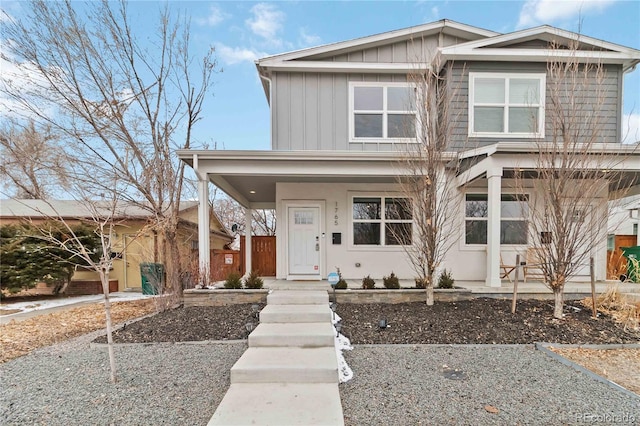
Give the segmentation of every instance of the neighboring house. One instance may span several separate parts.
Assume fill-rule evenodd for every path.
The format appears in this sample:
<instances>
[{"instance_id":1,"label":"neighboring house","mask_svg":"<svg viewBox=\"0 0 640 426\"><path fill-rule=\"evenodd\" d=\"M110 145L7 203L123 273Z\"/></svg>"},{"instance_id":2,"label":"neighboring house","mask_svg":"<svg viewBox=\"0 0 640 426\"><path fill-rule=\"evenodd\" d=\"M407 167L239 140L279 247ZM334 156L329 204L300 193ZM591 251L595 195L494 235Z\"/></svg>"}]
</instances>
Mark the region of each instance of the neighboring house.
<instances>
[{"instance_id":1,"label":"neighboring house","mask_svg":"<svg viewBox=\"0 0 640 426\"><path fill-rule=\"evenodd\" d=\"M141 288L140 263L156 261L158 247L152 231L147 228L153 219L148 211L137 206L122 203L113 217L115 238L112 248L114 259L114 266L109 276L110 280L117 280L117 291L137 290ZM4 225L29 221L36 225L51 218L60 217L70 224L82 222L92 225L91 211L83 203L67 200L50 201L51 206L41 200L11 200L0 200L0 225ZM178 234L186 255L191 257L194 250L198 249L198 201L183 201L180 206ZM210 211L208 224L209 246L213 249L220 249L233 241L233 237L223 226L214 213ZM72 288L74 281L86 283L100 281L97 272L78 269L72 279ZM98 201L98 205L103 202L105 210L109 208L109 203ZM98 288L94 285L90 288Z\"/></svg>"},{"instance_id":2,"label":"neighboring house","mask_svg":"<svg viewBox=\"0 0 640 426\"><path fill-rule=\"evenodd\" d=\"M615 235L624 235L629 236L633 235L638 236L639 218L638 213L640 209L640 196L635 195L610 203L610 211L608 223L608 233L610 236ZM638 240L638 245L640 245L640 236Z\"/></svg>"},{"instance_id":3,"label":"neighboring house","mask_svg":"<svg viewBox=\"0 0 640 426\"><path fill-rule=\"evenodd\" d=\"M501 286L500 259L511 262L528 248L526 232L501 236L501 221L519 222L526 228L527 218L512 214L519 199L510 186L515 169L529 171L535 163L535 141L548 141L544 101L547 95L546 74L551 40L566 46L579 40L578 51L563 50L570 56L586 60L599 59L606 71L602 140L613 151L630 151L621 145L623 75L640 62L640 51L547 26L503 34L445 20L424 25L263 58L255 62L271 112L271 151L181 150L177 155L197 172L200 199L208 198L208 186L211 182L248 209L274 209L279 220L277 240L277 279L323 279L338 266L345 278L380 277L394 271L399 277L409 279L415 276L399 239L384 231L391 227L410 229L413 220L385 217L385 208L403 197L397 183L399 161L415 139L403 137L397 130L414 112L410 102L397 102L403 96L412 96L409 74L432 65L437 54L441 64L453 63L453 73L441 77L459 83L459 94L451 106L460 114L453 124L452 145L460 160L472 165L459 179L459 211L455 215L460 235L443 262L457 280L485 281L488 286ZM605 279L605 240L594 250L597 279ZM640 161L636 151L621 168L637 184ZM512 87L536 94L525 106L504 95ZM522 117L537 116L537 133L523 124ZM475 206L484 211L465 218L466 206ZM251 242L247 237L246 263L251 265ZM360 213L368 208L382 213L368 217ZM209 268L207 256L200 257L201 268ZM598 207L605 205L608 195L605 190ZM206 203L200 205L202 215L208 214ZM465 232L465 225L477 228L477 232ZM208 232L206 226L199 227L202 235ZM501 216L501 208L512 216ZM517 107L527 110L518 116Z\"/></svg>"}]
</instances>

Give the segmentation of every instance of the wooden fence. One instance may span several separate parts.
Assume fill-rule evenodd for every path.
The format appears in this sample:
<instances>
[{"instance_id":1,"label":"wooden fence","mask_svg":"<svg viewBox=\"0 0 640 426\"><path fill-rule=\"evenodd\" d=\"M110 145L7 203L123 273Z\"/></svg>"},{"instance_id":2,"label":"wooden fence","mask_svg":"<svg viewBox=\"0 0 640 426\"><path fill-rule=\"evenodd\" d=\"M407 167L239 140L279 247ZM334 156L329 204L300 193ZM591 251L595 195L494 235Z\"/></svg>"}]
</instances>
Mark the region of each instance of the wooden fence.
<instances>
[{"instance_id":1,"label":"wooden fence","mask_svg":"<svg viewBox=\"0 0 640 426\"><path fill-rule=\"evenodd\" d=\"M245 237L241 236L241 246L239 251L215 249L211 250L210 261L211 268L210 279L214 281L225 280L230 272L237 272L242 275L246 272L245 264ZM275 236L252 236L252 269L258 272L260 276L276 276L276 243Z\"/></svg>"},{"instance_id":2,"label":"wooden fence","mask_svg":"<svg viewBox=\"0 0 640 426\"><path fill-rule=\"evenodd\" d=\"M267 276L271 277L276 275L276 236L252 236L251 240L252 250L252 270L257 271L260 276ZM244 253L245 241L245 237L241 235L241 244L240 253ZM241 257L241 270L245 273L244 256L243 254Z\"/></svg>"},{"instance_id":3,"label":"wooden fence","mask_svg":"<svg viewBox=\"0 0 640 426\"><path fill-rule=\"evenodd\" d=\"M621 247L631 247L637 245L637 235L616 235L615 238L614 250L607 250L607 279L618 279L622 274L626 274L627 268L627 260L622 253Z\"/></svg>"}]
</instances>

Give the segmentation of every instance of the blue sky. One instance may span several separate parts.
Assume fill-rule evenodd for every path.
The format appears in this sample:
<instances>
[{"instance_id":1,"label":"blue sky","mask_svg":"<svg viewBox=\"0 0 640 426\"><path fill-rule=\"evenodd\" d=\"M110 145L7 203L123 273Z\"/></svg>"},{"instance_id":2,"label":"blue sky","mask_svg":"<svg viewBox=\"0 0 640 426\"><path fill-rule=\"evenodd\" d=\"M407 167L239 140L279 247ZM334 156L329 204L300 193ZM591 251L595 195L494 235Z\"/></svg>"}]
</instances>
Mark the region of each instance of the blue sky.
<instances>
[{"instance_id":1,"label":"blue sky","mask_svg":"<svg viewBox=\"0 0 640 426\"><path fill-rule=\"evenodd\" d=\"M168 2L171 8L191 16L191 35L196 53L203 55L210 44L215 47L222 72L216 75L212 93L206 102L202 120L198 125L195 135L199 142L227 149L270 149L268 106L253 61L260 57L313 46L356 38L442 19L448 19L500 32L509 32L542 24L548 24L640 50L640 2L607 0L575 1L548 0L506 1L450 1L379 1L375 2L355 1L238 2L178 1ZM636 128L640 125L640 67L625 77L624 110ZM145 18L156 13L165 3L152 1L138 1L130 4L137 32L153 32L153 21ZM10 13L19 15L20 3L3 2L3 8Z\"/></svg>"}]
</instances>

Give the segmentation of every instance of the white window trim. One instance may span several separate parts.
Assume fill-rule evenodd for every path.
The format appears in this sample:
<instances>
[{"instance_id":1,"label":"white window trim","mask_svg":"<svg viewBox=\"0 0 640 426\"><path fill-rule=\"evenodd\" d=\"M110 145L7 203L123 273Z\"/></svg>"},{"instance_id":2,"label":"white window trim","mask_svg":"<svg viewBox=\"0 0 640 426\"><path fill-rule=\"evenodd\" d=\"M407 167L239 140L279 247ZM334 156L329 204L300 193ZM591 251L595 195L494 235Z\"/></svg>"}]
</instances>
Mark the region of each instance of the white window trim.
<instances>
[{"instance_id":1,"label":"white window trim","mask_svg":"<svg viewBox=\"0 0 640 426\"><path fill-rule=\"evenodd\" d=\"M468 110L468 137L475 137L523 138L544 138L545 134L545 109L546 87L546 73L504 73L482 72L469 72L469 79ZM535 79L539 80L539 92L540 98L538 108L538 132L532 133L486 132L476 132L473 130L475 121L474 112L475 101L474 97L476 78L500 78L505 79L505 100L504 104L496 105L505 107L503 122L506 130L508 127L508 107L512 104L509 104L509 87L508 80L512 78L529 79ZM532 106L530 105L514 104L513 106Z\"/></svg>"},{"instance_id":2,"label":"white window trim","mask_svg":"<svg viewBox=\"0 0 640 426\"><path fill-rule=\"evenodd\" d=\"M355 115L356 111L354 107L355 100L354 91L356 87L383 87L383 108L382 112L383 116L383 135L387 135L387 123L386 116L390 113L405 113L412 112L407 110L402 111L394 110L390 111L386 109L387 103L387 92L386 88L391 87L413 87L412 84L405 82L371 82L349 81L349 142L353 143L370 142L378 143L382 142L389 143L416 143L418 138L404 138L374 137L355 137ZM416 124L416 132L418 129L418 112L415 110ZM369 111L372 113L379 113L382 111ZM365 110L359 110L357 112L365 112L369 112Z\"/></svg>"},{"instance_id":3,"label":"white window trim","mask_svg":"<svg viewBox=\"0 0 640 426\"><path fill-rule=\"evenodd\" d=\"M401 193L394 194L374 192L376 193L360 192L358 193L350 193L349 196L349 249L369 251L404 251L409 246L399 245L385 245L385 227L386 219L354 219L353 216L353 204L355 198L381 198L381 216L384 216L384 198L406 198L411 199L412 206L416 205L411 197ZM354 223L381 223L381 245L356 245L354 242ZM390 223L412 223L412 246L415 241L415 232L414 219L409 220L391 220ZM412 211L412 215L415 215L415 211Z\"/></svg>"},{"instance_id":4,"label":"white window trim","mask_svg":"<svg viewBox=\"0 0 640 426\"><path fill-rule=\"evenodd\" d=\"M483 248L487 246L487 243L481 244L466 243L466 222L469 220L488 221L489 217L466 217L466 195L486 195L488 199L488 193L485 191L468 191L464 193L463 200L463 205L462 212L463 216L462 227L462 247L467 248ZM531 225L531 218L520 217L514 218L503 218L501 214L500 221L527 221L527 240L529 240L529 228ZM526 191L518 193L512 191L508 192L502 192L501 197L504 195L525 195L530 201L531 193ZM515 244L507 244L501 243L500 246L508 248L511 247L526 247L530 244L529 243ZM528 215L532 215L530 211Z\"/></svg>"}]
</instances>

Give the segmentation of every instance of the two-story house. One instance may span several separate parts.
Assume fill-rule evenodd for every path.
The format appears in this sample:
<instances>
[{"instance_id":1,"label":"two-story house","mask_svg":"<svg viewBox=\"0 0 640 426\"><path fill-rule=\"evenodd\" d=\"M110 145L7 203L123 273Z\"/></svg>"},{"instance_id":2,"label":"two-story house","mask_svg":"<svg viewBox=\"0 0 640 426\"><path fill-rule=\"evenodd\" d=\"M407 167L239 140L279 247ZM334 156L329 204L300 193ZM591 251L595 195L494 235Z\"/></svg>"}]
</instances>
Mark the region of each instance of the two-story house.
<instances>
[{"instance_id":1,"label":"two-story house","mask_svg":"<svg viewBox=\"0 0 640 426\"><path fill-rule=\"evenodd\" d=\"M588 62L597 60L607 73L595 103L604 98L607 107L602 109L600 137L612 152L631 152L620 144L622 129L622 90L624 74L640 62L640 51L547 26L503 34L446 20L264 58L255 62L270 107L272 151L182 150L177 154L198 173L200 200L208 200L208 183L213 183L248 209L275 209L278 220L277 251L277 279L323 279L338 266L345 278L380 277L394 271L399 277L409 279L415 277L402 244L412 239L397 238L397 230L412 231L412 213L397 209L405 195L398 188L399 162L416 139L405 133L416 111L415 91L408 76L429 67L451 65L447 78L460 88L450 107L457 111L451 131L453 158L470 166L461 174L450 176L459 184L458 209L452 216L458 234L443 263L457 280L484 281L491 286L501 286L501 259L510 261L530 245L525 230L527 221L518 205L524 199L508 185L517 163L518 171L533 167L536 141L545 141L549 118L546 114L547 66L550 56ZM637 185L640 160L635 151L620 166ZM606 238L594 250L599 280L605 277ZM209 253L208 239L200 238L200 253ZM200 203L200 216L208 217L208 202ZM247 265L251 264L251 242L247 235ZM207 235L206 221L199 221L201 235ZM551 41L561 47L554 54L548 49ZM208 256L202 256L201 268L209 269ZM601 197L605 205L608 196L606 189Z\"/></svg>"}]
</instances>

